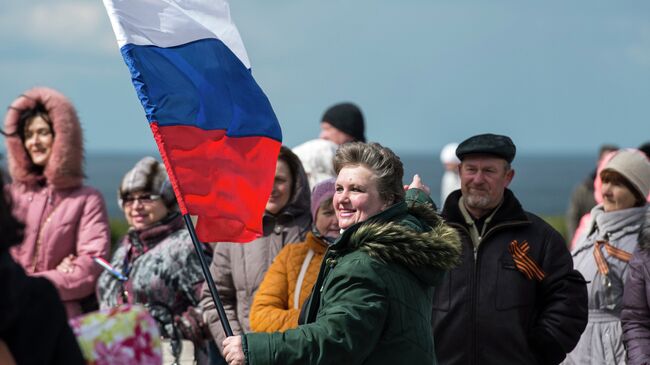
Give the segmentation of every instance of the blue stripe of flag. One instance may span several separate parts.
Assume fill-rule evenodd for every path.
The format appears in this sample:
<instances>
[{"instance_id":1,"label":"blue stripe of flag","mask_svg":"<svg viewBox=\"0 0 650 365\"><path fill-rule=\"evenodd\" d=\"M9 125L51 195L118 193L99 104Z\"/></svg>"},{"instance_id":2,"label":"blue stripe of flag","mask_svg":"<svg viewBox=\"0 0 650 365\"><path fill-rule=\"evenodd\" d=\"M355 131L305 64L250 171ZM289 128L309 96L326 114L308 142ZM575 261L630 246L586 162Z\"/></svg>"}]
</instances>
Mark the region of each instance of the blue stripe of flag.
<instances>
[{"instance_id":1,"label":"blue stripe of flag","mask_svg":"<svg viewBox=\"0 0 650 365\"><path fill-rule=\"evenodd\" d=\"M132 80L150 123L156 121L160 126L183 125L192 126L207 130L227 130L226 134L231 137L265 136L281 142L282 138L279 124L268 99L252 76L251 72L224 43L217 39L209 39L199 40L179 46L166 48L128 44L121 48L121 52L132 76Z\"/></svg>"}]
</instances>

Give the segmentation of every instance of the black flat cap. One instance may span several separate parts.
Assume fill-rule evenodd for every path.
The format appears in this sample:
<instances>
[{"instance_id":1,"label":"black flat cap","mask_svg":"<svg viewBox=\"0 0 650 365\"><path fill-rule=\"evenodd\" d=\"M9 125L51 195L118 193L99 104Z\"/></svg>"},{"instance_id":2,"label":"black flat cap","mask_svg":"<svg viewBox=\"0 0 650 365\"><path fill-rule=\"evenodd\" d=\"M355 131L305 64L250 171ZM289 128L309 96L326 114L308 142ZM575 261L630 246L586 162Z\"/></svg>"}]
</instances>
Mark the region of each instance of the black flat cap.
<instances>
[{"instance_id":1,"label":"black flat cap","mask_svg":"<svg viewBox=\"0 0 650 365\"><path fill-rule=\"evenodd\" d=\"M491 134L482 134L471 137L460 143L456 151L457 157L462 161L465 156L471 154L480 154L493 155L504 159L511 163L515 156L516 148L511 139L507 136Z\"/></svg>"}]
</instances>

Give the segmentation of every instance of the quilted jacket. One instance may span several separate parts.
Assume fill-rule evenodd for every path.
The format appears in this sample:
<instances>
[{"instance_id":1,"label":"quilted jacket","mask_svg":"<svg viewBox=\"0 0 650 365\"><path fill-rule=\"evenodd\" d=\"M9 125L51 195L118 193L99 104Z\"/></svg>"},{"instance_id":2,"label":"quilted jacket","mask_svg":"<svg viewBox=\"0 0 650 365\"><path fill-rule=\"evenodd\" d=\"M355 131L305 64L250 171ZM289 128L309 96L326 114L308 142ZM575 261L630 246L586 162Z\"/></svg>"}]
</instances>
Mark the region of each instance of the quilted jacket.
<instances>
[{"instance_id":1,"label":"quilted jacket","mask_svg":"<svg viewBox=\"0 0 650 365\"><path fill-rule=\"evenodd\" d=\"M288 245L284 247L276 257L266 274L255 296L250 314L251 329L256 332L267 332L284 331L298 326L298 319L302 305L309 296L316 280L323 257L328 245L320 238L309 232L304 242ZM298 294L296 292L298 281L303 265L308 265L301 281Z\"/></svg>"},{"instance_id":2,"label":"quilted jacket","mask_svg":"<svg viewBox=\"0 0 650 365\"><path fill-rule=\"evenodd\" d=\"M37 101L42 102L47 110L55 133L50 159L41 174L37 172L19 136L13 136L6 139L9 167L12 183L6 188L12 196L14 216L26 224L24 240L20 245L11 248L11 253L16 262L22 266L28 275L46 278L54 284L70 318L82 313L81 300L92 295L101 269L91 258L95 256L107 258L110 244L110 230L103 196L96 189L84 185L82 128L74 108L67 98L55 90L41 87L29 90L13 102L5 118L5 132L12 133L19 131L19 111L33 107ZM67 255L76 255L75 270L67 274L55 269Z\"/></svg>"}]
</instances>

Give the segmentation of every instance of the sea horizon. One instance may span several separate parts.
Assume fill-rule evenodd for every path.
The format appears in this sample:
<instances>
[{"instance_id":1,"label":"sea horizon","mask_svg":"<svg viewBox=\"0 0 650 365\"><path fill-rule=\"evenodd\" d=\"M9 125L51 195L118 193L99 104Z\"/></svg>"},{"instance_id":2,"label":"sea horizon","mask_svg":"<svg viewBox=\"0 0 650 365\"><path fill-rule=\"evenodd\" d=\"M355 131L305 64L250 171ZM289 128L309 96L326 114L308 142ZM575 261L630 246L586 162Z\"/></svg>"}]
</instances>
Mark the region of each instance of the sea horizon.
<instances>
[{"instance_id":1,"label":"sea horizon","mask_svg":"<svg viewBox=\"0 0 650 365\"><path fill-rule=\"evenodd\" d=\"M510 187L521 202L525 209L538 215L549 216L563 215L567 206L571 191L595 169L595 157L593 153L579 152L567 153L525 152L518 154L513 163L515 176ZM161 161L158 151L122 151L91 150L86 152L84 163L86 178L85 184L96 188L103 194L110 218L123 218L123 214L117 203L117 190L120 182L125 173L134 166L136 162L145 156L152 156ZM396 151L404 165L404 183L407 184L415 173L419 174L425 183L431 187L433 201L440 207L439 197L440 185L443 169L437 153L405 151ZM6 172L6 157L0 161L2 167ZM4 156L5 152L0 152Z\"/></svg>"}]
</instances>

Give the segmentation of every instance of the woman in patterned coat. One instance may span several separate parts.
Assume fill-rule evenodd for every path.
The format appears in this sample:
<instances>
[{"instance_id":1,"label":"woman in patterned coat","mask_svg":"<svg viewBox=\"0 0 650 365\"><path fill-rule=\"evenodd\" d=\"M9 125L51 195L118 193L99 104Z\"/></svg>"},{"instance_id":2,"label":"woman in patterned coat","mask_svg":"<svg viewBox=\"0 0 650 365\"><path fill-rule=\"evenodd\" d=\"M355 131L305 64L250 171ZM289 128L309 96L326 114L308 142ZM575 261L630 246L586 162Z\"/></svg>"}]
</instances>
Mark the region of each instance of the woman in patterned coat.
<instances>
[{"instance_id":1,"label":"woman in patterned coat","mask_svg":"<svg viewBox=\"0 0 650 365\"><path fill-rule=\"evenodd\" d=\"M189 363L206 355L205 333L200 314L193 309L198 304L200 291L204 280L199 262L189 234L178 211L173 191L163 164L150 157L144 157L124 177L118 192L118 198L130 228L112 258L111 264L115 272L107 270L100 275L97 287L98 300L102 309L121 305L138 303L146 305L152 315L159 323L162 336L171 339L172 352L180 337L193 342L194 354L187 354L189 342L185 342L185 350L181 355L190 357Z\"/></svg>"}]
</instances>

